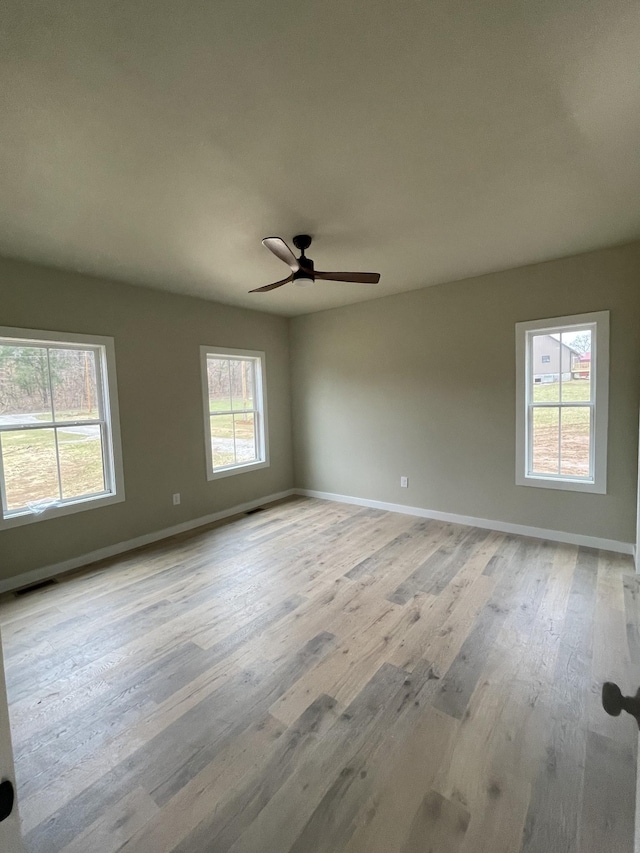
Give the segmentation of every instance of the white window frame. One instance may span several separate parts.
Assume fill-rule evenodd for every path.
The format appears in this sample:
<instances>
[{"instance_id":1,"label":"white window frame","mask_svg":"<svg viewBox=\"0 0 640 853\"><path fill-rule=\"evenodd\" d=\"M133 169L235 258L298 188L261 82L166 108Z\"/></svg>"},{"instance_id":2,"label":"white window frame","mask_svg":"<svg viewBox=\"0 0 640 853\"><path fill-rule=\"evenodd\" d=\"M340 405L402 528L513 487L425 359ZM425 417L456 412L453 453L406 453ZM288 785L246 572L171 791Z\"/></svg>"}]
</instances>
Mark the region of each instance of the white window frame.
<instances>
[{"instance_id":1,"label":"white window frame","mask_svg":"<svg viewBox=\"0 0 640 853\"><path fill-rule=\"evenodd\" d=\"M540 320L516 323L516 484L542 488L607 494L607 451L609 376L609 310ZM531 413L533 406L530 396L532 386L531 341L534 335L571 330L572 326L577 330L589 327L591 331L591 400L577 403L551 403L545 405L562 407L577 406L589 407L591 411L591 475L588 479L548 474L531 474L530 469L532 458L531 433Z\"/></svg>"},{"instance_id":2,"label":"white window frame","mask_svg":"<svg viewBox=\"0 0 640 853\"><path fill-rule=\"evenodd\" d=\"M202 345L200 349L204 423L204 427L207 479L212 480L269 467L269 451L266 384L265 378L266 370L266 357L263 351L224 348ZM213 465L211 441L211 420L213 416L209 410L208 373L207 366L208 355L223 359L250 360L254 363L255 387L254 392L255 396L253 412L256 435L256 446L259 457L257 461L238 463L214 469ZM241 414L243 410L233 410L228 413Z\"/></svg>"},{"instance_id":3,"label":"white window frame","mask_svg":"<svg viewBox=\"0 0 640 853\"><path fill-rule=\"evenodd\" d=\"M38 513L25 509L9 512L6 507L2 454L0 452L0 530L67 515L124 501L125 497L118 401L114 339L110 337L7 327L0 327L0 344L66 347L71 349L90 348L96 353L96 377L99 401L99 420L91 420L92 424L99 423L102 431L103 465L105 484L104 492L67 499ZM16 431L19 427L0 426L0 432ZM82 425L84 420L62 422L67 425ZM50 422L44 422L37 427L46 428Z\"/></svg>"}]
</instances>

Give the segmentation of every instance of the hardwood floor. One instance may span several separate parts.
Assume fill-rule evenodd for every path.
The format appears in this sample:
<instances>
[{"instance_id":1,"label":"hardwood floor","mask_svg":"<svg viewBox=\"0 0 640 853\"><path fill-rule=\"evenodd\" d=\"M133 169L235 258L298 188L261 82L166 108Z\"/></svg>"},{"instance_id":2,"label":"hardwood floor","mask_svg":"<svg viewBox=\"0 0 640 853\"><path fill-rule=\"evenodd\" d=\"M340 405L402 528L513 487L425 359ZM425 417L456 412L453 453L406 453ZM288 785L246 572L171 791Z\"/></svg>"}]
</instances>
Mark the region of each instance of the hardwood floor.
<instances>
[{"instance_id":1,"label":"hardwood floor","mask_svg":"<svg viewBox=\"0 0 640 853\"><path fill-rule=\"evenodd\" d=\"M639 584L629 557L311 499L294 499L234 520L192 532L66 576L59 584L22 597L4 596L0 608L23 827L28 853L115 853L477 853L632 853L637 731L632 717L608 718L600 707L601 682L615 679L627 693L640 686Z\"/></svg>"}]
</instances>

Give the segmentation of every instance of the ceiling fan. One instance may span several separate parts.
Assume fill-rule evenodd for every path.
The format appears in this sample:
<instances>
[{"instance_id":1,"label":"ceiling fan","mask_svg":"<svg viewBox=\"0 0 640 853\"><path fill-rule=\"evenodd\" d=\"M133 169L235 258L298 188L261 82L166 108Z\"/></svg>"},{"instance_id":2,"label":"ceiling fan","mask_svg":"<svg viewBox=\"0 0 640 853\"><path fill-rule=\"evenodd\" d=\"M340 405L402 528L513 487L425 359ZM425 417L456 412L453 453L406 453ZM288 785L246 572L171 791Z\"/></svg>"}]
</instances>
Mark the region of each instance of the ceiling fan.
<instances>
[{"instance_id":1,"label":"ceiling fan","mask_svg":"<svg viewBox=\"0 0 640 853\"><path fill-rule=\"evenodd\" d=\"M261 241L273 254L288 265L292 271L290 276L280 281L254 289L248 292L265 292L275 289L293 281L297 285L303 287L312 285L316 279L358 283L365 284L377 284L380 279L380 273L336 272L315 271L313 260L305 256L305 250L309 248L313 238L308 235L298 235L293 238L294 245L301 251L301 256L297 259L285 241L279 237L267 237Z\"/></svg>"}]
</instances>

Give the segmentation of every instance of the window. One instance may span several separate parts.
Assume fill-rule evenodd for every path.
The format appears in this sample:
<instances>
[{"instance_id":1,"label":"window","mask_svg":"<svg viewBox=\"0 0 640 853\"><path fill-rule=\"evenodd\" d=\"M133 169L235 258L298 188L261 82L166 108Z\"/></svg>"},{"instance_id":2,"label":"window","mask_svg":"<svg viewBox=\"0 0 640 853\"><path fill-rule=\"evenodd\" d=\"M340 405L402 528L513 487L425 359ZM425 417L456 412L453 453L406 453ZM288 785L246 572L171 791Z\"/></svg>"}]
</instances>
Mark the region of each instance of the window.
<instances>
[{"instance_id":1,"label":"window","mask_svg":"<svg viewBox=\"0 0 640 853\"><path fill-rule=\"evenodd\" d=\"M607 431L608 421L608 375L609 311L516 324L517 368L517 411L516 484L606 494Z\"/></svg>"},{"instance_id":2,"label":"window","mask_svg":"<svg viewBox=\"0 0 640 853\"><path fill-rule=\"evenodd\" d=\"M123 481L117 406L114 348L111 338L0 328L0 486L2 502L2 528L124 500Z\"/></svg>"},{"instance_id":3,"label":"window","mask_svg":"<svg viewBox=\"0 0 640 853\"><path fill-rule=\"evenodd\" d=\"M265 356L262 352L238 350L219 350L201 346L207 477L212 479L268 466L266 399L263 376Z\"/></svg>"}]
</instances>

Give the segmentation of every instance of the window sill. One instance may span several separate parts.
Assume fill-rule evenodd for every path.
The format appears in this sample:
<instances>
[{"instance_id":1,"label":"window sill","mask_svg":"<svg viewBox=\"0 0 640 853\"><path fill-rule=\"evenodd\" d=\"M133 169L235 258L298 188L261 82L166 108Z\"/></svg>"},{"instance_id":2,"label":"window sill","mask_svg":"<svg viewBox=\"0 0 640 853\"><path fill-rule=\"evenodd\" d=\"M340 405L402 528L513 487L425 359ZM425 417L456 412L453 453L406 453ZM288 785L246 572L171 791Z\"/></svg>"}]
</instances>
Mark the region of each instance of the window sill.
<instances>
[{"instance_id":1,"label":"window sill","mask_svg":"<svg viewBox=\"0 0 640 853\"><path fill-rule=\"evenodd\" d=\"M606 494L606 482L591 481L553 478L538 476L524 475L516 478L516 485L523 486L529 486L538 488L598 494Z\"/></svg>"},{"instance_id":2,"label":"window sill","mask_svg":"<svg viewBox=\"0 0 640 853\"><path fill-rule=\"evenodd\" d=\"M116 494L100 495L88 498L81 499L58 506L53 506L40 513L26 511L0 519L0 530L16 527L60 517L125 501L123 490Z\"/></svg>"},{"instance_id":3,"label":"window sill","mask_svg":"<svg viewBox=\"0 0 640 853\"><path fill-rule=\"evenodd\" d=\"M207 471L207 478L209 481L219 479L238 474L256 470L263 468L269 467L269 460L264 461L248 463L214 471Z\"/></svg>"}]
</instances>

